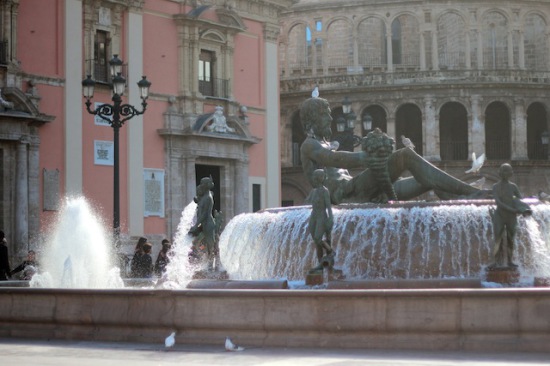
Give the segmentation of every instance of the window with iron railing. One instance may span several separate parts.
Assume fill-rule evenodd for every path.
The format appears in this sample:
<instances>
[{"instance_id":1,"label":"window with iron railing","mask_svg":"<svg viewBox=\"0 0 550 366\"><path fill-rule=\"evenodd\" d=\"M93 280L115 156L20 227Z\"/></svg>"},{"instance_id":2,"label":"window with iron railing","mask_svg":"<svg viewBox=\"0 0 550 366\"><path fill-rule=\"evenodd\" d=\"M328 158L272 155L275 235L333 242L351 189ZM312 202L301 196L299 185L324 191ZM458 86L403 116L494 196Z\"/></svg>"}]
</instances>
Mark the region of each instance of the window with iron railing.
<instances>
[{"instance_id":1,"label":"window with iron railing","mask_svg":"<svg viewBox=\"0 0 550 366\"><path fill-rule=\"evenodd\" d=\"M109 32L97 30L95 37L94 46L93 73L93 77L96 82L109 82L110 75L109 68L109 49L110 41Z\"/></svg>"},{"instance_id":2,"label":"window with iron railing","mask_svg":"<svg viewBox=\"0 0 550 366\"><path fill-rule=\"evenodd\" d=\"M468 141L448 141L442 140L440 143L440 152L442 160L467 160L468 152Z\"/></svg>"},{"instance_id":3,"label":"window with iron railing","mask_svg":"<svg viewBox=\"0 0 550 366\"><path fill-rule=\"evenodd\" d=\"M510 159L511 155L510 142L507 140L489 140L489 138L486 142L486 153L487 159L491 159L500 160Z\"/></svg>"}]
</instances>

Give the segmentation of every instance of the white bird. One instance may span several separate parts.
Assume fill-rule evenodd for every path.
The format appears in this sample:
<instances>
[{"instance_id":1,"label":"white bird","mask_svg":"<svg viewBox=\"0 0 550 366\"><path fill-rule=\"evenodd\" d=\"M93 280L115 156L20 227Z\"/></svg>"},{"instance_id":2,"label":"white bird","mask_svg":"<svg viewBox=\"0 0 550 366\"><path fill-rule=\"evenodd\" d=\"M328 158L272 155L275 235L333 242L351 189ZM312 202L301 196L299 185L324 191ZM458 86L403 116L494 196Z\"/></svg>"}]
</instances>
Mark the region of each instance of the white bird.
<instances>
[{"instance_id":1,"label":"white bird","mask_svg":"<svg viewBox=\"0 0 550 366\"><path fill-rule=\"evenodd\" d=\"M486 180L484 176L481 177L481 178L471 183L470 182L470 186L474 187L481 190L481 188L482 190Z\"/></svg>"},{"instance_id":2,"label":"white bird","mask_svg":"<svg viewBox=\"0 0 550 366\"><path fill-rule=\"evenodd\" d=\"M314 90L313 88L312 94L311 94L313 98L318 98L319 96L319 91L318 86L315 86Z\"/></svg>"},{"instance_id":3,"label":"white bird","mask_svg":"<svg viewBox=\"0 0 550 366\"><path fill-rule=\"evenodd\" d=\"M243 351L244 349L245 348L236 345L231 341L229 337L226 337L225 343L225 347L226 351Z\"/></svg>"},{"instance_id":4,"label":"white bird","mask_svg":"<svg viewBox=\"0 0 550 366\"><path fill-rule=\"evenodd\" d=\"M176 332L172 332L165 340L165 346L166 348L170 348L174 346L175 344L175 338Z\"/></svg>"},{"instance_id":5,"label":"white bird","mask_svg":"<svg viewBox=\"0 0 550 366\"><path fill-rule=\"evenodd\" d=\"M467 173L478 173L485 161L486 157L485 158L485 153L481 154L480 156L476 158L476 155L474 151L472 154L472 167L468 170L464 172Z\"/></svg>"},{"instance_id":6,"label":"white bird","mask_svg":"<svg viewBox=\"0 0 550 366\"><path fill-rule=\"evenodd\" d=\"M409 138L407 138L403 135L401 135L401 140L404 146L406 147L414 150L415 146Z\"/></svg>"}]
</instances>

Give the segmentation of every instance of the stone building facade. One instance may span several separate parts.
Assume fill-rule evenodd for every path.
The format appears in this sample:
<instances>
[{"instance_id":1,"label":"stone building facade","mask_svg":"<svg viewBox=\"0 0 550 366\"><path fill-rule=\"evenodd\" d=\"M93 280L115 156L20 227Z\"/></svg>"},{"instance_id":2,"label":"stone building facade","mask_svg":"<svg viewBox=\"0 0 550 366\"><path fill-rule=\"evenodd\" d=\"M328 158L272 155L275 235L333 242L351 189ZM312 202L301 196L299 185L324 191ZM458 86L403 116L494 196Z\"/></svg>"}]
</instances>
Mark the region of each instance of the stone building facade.
<instances>
[{"instance_id":1,"label":"stone building facade","mask_svg":"<svg viewBox=\"0 0 550 366\"><path fill-rule=\"evenodd\" d=\"M144 235L155 244L175 236L182 212L196 194L197 181L204 176L213 175L217 208L225 214L226 223L233 215L280 205L279 96L278 51L279 13L292 4L288 0L0 0L0 229L6 232L10 251L14 259L24 257L28 249L38 249L55 222L66 196L86 196L108 228L113 220L113 131L109 123L87 112L81 82L89 75L95 82L92 110L104 103L112 103L109 62L115 54L124 62L122 75L128 83L122 101L141 110L142 102L137 84L144 74L152 82L146 112L127 121L120 131L120 219L121 237L132 253L136 238ZM225 128L211 128L214 122L223 124Z\"/></svg>"},{"instance_id":2,"label":"stone building facade","mask_svg":"<svg viewBox=\"0 0 550 366\"><path fill-rule=\"evenodd\" d=\"M515 169L514 180L526 196L549 190L550 168L548 161L548 121L550 81L550 1L417 1L398 0L381 2L373 1L300 0L283 14L280 40L281 58L282 201L284 205L301 204L311 188L303 178L299 158L299 146L304 137L300 124L299 109L301 102L310 96L315 86L319 87L320 96L328 100L332 106L334 138L343 142L352 135L363 136L368 132L362 122L371 122L370 129L378 127L396 139L397 148L402 147L400 136L405 135L413 141L417 152L436 165L468 183L486 177L485 189L498 180L497 169L504 162L510 162ZM464 174L471 163L471 153L486 153L487 161L479 174ZM337 121L343 117L356 121L352 131L337 132ZM342 106L346 96L351 103L352 113L344 115Z\"/></svg>"}]
</instances>

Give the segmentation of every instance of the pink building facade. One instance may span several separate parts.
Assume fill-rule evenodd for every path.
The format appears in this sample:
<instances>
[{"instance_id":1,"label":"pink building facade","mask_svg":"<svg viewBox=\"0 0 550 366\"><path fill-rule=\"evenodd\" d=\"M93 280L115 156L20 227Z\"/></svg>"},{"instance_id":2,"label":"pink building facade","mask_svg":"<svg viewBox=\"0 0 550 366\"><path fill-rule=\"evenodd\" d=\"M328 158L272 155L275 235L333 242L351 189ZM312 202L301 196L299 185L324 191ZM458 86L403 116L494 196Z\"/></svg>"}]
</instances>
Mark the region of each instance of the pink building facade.
<instances>
[{"instance_id":1,"label":"pink building facade","mask_svg":"<svg viewBox=\"0 0 550 366\"><path fill-rule=\"evenodd\" d=\"M122 240L132 244L136 237L145 235L155 243L175 235L182 211L193 199L198 179L211 174L216 185L215 197L217 206L225 215L226 222L237 214L280 205L279 83L277 38L279 33L278 16L290 4L291 0L190 1L160 0L6 0L0 2L1 19L0 82L2 101L0 113L0 162L2 171L0 225L7 235L12 256L21 257L30 248L39 247L67 197L84 195L109 227L113 216L113 130L108 123L88 113L82 93L82 80L89 74L96 82L91 109L103 103L112 103L108 62L115 54L124 61L123 74L128 82L122 101L142 109L137 83L145 74L152 83L146 112L127 121L120 131L120 219Z\"/></svg>"}]
</instances>

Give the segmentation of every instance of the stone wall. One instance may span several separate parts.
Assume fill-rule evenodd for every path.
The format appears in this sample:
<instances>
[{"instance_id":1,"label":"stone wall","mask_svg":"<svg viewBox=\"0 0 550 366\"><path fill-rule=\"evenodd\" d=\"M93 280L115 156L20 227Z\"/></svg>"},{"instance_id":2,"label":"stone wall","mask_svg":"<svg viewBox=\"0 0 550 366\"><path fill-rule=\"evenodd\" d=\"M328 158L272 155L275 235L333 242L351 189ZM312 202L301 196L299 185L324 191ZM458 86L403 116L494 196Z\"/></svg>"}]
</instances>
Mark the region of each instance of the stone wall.
<instances>
[{"instance_id":1,"label":"stone wall","mask_svg":"<svg viewBox=\"0 0 550 366\"><path fill-rule=\"evenodd\" d=\"M137 342L157 343L161 346L165 337L172 331L177 331L177 343L202 344L222 344L226 336L230 336L235 342L246 347L255 346L333 348L400 349L441 350L526 351L547 352L550 339L550 290L533 288L515 289L347 290L253 290L78 290L0 288L0 337Z\"/></svg>"}]
</instances>

